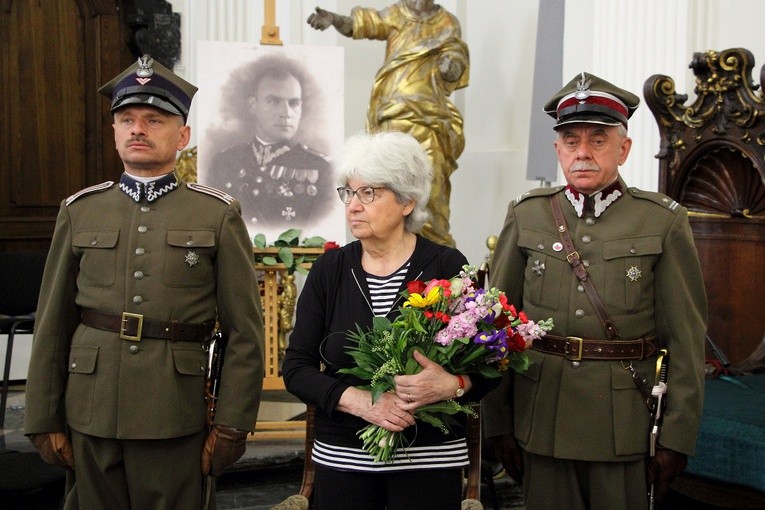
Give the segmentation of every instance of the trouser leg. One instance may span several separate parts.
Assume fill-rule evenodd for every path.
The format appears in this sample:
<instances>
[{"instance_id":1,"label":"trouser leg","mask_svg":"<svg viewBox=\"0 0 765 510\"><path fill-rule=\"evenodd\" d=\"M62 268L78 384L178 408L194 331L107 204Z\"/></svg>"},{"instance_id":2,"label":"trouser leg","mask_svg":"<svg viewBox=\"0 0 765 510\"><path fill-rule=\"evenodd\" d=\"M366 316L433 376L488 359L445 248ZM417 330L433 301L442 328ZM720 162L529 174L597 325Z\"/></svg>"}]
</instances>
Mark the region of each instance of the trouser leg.
<instances>
[{"instance_id":1,"label":"trouser leg","mask_svg":"<svg viewBox=\"0 0 765 510\"><path fill-rule=\"evenodd\" d=\"M648 506L645 477L645 460L622 462L593 462L558 459L524 452L524 492L526 500L526 510L547 510L551 508L562 510L645 510Z\"/></svg>"},{"instance_id":2,"label":"trouser leg","mask_svg":"<svg viewBox=\"0 0 765 510\"><path fill-rule=\"evenodd\" d=\"M196 509L201 507L203 479L201 474L200 457L206 432L183 437L159 440L120 440L90 436L72 431L72 437L75 460L76 484L76 499L81 509L104 508L119 510L139 509L153 510ZM77 506L67 506L68 510Z\"/></svg>"}]
</instances>

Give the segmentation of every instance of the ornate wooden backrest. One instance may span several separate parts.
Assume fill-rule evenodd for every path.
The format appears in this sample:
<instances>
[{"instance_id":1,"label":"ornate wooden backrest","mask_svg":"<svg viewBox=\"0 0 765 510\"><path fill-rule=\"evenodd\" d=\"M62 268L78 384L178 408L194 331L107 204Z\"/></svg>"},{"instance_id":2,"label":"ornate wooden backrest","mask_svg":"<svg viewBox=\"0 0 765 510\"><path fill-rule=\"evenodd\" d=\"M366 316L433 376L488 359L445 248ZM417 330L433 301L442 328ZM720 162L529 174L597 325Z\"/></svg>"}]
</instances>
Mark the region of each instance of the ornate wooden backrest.
<instances>
[{"instance_id":1,"label":"ornate wooden backrest","mask_svg":"<svg viewBox=\"0 0 765 510\"><path fill-rule=\"evenodd\" d=\"M659 166L659 190L688 208L692 227L702 266L709 303L709 336L734 363L745 359L762 340L765 333L765 117L765 99L761 88L751 78L754 61L753 55L743 47L695 54L690 65L696 77L696 101L685 106L688 95L676 93L674 81L669 76L653 75L644 84L645 101L657 120L660 134ZM760 74L760 83L765 82L765 66Z\"/></svg>"}]
</instances>

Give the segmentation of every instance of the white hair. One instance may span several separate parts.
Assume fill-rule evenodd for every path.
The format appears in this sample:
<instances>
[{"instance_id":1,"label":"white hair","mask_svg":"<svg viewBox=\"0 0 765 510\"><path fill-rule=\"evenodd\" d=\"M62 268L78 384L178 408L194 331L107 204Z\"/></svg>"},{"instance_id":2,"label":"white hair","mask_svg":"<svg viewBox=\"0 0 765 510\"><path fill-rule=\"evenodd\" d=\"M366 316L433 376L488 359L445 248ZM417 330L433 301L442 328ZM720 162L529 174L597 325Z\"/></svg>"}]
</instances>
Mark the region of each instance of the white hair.
<instances>
[{"instance_id":1,"label":"white hair","mask_svg":"<svg viewBox=\"0 0 765 510\"><path fill-rule=\"evenodd\" d=\"M410 135L400 132L389 131L374 133L362 132L347 139L339 156L335 168L339 186L345 186L350 179L356 178L372 186L383 186L394 192L399 203L415 202L415 207L405 220L405 229L410 232L418 233L430 216L427 208L433 177L433 169L427 154L418 141Z\"/></svg>"}]
</instances>

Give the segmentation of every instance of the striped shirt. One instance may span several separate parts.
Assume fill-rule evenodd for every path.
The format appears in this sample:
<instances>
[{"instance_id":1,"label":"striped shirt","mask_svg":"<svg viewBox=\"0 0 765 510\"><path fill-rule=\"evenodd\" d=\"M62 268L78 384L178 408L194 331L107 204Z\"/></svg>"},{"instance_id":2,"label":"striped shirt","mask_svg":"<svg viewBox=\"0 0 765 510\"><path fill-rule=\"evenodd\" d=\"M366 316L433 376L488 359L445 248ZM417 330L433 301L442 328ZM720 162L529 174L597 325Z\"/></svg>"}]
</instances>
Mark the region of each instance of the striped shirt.
<instances>
[{"instance_id":1,"label":"striped shirt","mask_svg":"<svg viewBox=\"0 0 765 510\"><path fill-rule=\"evenodd\" d=\"M463 468L469 465L467 444L465 438L461 438L433 445L413 446L398 449L392 462L375 462L373 457L363 449L358 448L338 446L315 440L311 459L316 463L333 469L346 471L385 472L442 468ZM399 293L410 265L408 261L398 270L390 275L382 277L366 273L366 279L371 298L370 306L375 316L385 316L398 304L401 297Z\"/></svg>"},{"instance_id":2,"label":"striped shirt","mask_svg":"<svg viewBox=\"0 0 765 510\"><path fill-rule=\"evenodd\" d=\"M315 440L312 452L312 460L316 463L333 469L348 471L383 472L432 469L464 468L469 465L468 451L466 439L462 438L435 445L402 447L397 450L391 462L375 462L373 457L363 449L337 446Z\"/></svg>"},{"instance_id":3,"label":"striped shirt","mask_svg":"<svg viewBox=\"0 0 765 510\"><path fill-rule=\"evenodd\" d=\"M366 279L370 294L372 311L375 316L386 316L396 304L400 296L399 292L411 262L407 262L398 270L390 275L382 277L366 273Z\"/></svg>"}]
</instances>

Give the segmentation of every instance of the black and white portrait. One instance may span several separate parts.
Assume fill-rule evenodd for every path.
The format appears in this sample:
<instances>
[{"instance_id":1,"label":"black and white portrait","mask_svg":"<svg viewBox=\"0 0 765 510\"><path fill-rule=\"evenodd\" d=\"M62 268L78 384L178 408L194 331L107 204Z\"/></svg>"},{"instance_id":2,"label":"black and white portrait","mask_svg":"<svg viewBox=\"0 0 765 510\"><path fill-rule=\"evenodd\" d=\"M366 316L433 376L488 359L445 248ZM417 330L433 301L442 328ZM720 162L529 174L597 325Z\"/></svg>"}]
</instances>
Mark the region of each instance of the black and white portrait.
<instances>
[{"instance_id":1,"label":"black and white portrait","mask_svg":"<svg viewBox=\"0 0 765 510\"><path fill-rule=\"evenodd\" d=\"M199 182L221 189L238 199L242 206L242 213L251 234L263 233L270 242L287 229L296 228L302 231L301 237L320 236L333 240L342 240L344 236L342 203L338 200L331 162L333 152L343 142L343 61L341 48L296 46L288 47L263 46L245 43L203 42L199 47L200 106Z\"/></svg>"}]
</instances>

